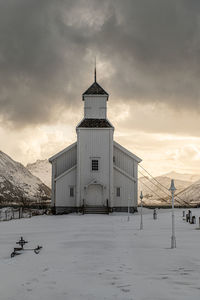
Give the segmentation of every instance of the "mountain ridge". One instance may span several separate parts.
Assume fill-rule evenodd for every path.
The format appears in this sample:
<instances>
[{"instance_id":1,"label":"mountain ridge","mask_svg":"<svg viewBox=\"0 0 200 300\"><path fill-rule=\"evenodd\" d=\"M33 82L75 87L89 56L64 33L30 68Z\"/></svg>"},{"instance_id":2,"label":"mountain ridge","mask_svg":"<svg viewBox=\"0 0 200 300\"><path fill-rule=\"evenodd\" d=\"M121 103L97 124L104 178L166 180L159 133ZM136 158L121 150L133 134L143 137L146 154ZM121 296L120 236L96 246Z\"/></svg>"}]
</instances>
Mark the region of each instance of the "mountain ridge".
<instances>
[{"instance_id":1,"label":"mountain ridge","mask_svg":"<svg viewBox=\"0 0 200 300\"><path fill-rule=\"evenodd\" d=\"M29 170L20 163L14 160L8 155L2 151L0 151L0 201L16 202L24 200L29 200L36 201L40 199L50 199L51 193L50 189L37 177L32 174Z\"/></svg>"}]
</instances>

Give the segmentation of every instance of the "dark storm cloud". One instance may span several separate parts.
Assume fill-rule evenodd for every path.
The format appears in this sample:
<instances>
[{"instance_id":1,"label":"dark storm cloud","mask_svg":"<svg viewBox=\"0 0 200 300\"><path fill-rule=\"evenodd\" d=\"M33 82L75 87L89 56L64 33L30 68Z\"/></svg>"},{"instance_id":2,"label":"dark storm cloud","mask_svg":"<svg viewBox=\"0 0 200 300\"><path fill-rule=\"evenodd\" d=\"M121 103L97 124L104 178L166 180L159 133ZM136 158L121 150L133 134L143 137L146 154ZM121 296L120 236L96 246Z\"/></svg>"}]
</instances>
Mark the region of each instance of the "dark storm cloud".
<instances>
[{"instance_id":1,"label":"dark storm cloud","mask_svg":"<svg viewBox=\"0 0 200 300\"><path fill-rule=\"evenodd\" d=\"M52 113L57 106L64 107L75 106L81 99L80 95L92 80L92 59L96 53L99 60L109 62L112 67L111 76L103 82L104 87L112 94L112 98L119 99L126 101L164 102L172 107L187 109L200 109L199 96L200 92L199 83L200 66L199 62L200 54L200 0L163 0L97 1L81 0L77 1L51 0L1 0L0 5L0 102L1 108L0 113L4 120L20 126L35 123L48 122L52 117Z\"/></svg>"}]
</instances>

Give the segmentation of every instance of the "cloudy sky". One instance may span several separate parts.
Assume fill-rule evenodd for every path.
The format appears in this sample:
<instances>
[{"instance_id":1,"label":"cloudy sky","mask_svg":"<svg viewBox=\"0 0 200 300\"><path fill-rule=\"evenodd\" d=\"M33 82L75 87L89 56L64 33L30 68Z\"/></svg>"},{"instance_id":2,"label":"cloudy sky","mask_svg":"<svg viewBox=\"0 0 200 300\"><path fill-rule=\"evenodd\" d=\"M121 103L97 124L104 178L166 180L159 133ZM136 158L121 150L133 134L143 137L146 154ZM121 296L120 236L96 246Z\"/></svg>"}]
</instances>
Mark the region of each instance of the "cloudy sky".
<instances>
[{"instance_id":1,"label":"cloudy sky","mask_svg":"<svg viewBox=\"0 0 200 300\"><path fill-rule=\"evenodd\" d=\"M94 57L97 56L97 80L110 95L108 106L108 117L115 127L115 139L144 160L142 165L155 175L174 170L180 172L200 173L200 4L199 0L87 0L0 0L0 149L24 164L49 157L76 140L75 127L83 115L83 105L81 95L93 81L93 71Z\"/></svg>"}]
</instances>

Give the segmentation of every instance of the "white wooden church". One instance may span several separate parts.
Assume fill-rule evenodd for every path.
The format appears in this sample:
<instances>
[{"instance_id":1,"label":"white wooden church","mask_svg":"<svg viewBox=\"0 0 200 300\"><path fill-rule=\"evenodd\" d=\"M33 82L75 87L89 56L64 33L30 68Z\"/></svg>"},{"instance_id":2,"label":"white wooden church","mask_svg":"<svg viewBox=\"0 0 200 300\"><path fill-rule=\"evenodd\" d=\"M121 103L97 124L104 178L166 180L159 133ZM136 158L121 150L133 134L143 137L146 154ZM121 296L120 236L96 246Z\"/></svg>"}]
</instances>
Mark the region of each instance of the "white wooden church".
<instances>
[{"instance_id":1,"label":"white wooden church","mask_svg":"<svg viewBox=\"0 0 200 300\"><path fill-rule=\"evenodd\" d=\"M107 118L107 102L110 95L96 82L96 68L95 70L95 79L93 84L83 93L82 98L84 102L84 117L80 123L76 126L77 141L49 159L52 165L52 207L55 214L64 213L77 212L81 211L90 213L120 211L126 211L129 205L131 213L137 210L138 185L138 165L141 161L141 159L113 140L114 128Z\"/></svg>"}]
</instances>

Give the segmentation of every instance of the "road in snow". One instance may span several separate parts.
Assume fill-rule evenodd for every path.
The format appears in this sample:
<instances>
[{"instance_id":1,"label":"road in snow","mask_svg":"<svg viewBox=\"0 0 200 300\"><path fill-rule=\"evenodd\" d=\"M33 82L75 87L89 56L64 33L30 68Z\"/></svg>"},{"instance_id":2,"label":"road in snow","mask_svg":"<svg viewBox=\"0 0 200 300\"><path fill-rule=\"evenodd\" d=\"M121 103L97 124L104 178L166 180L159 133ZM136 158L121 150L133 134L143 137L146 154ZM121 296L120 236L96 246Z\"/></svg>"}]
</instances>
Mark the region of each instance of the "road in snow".
<instances>
[{"instance_id":1,"label":"road in snow","mask_svg":"<svg viewBox=\"0 0 200 300\"><path fill-rule=\"evenodd\" d=\"M171 227L171 214L169 210L159 210L158 220L152 220L152 210L145 210L143 231L139 230L140 215L132 215L129 223L125 215L83 215L42 216L0 223L0 299L5 300L34 300L38 299L45 300L90 300L115 299L126 300L130 299L141 300L184 300L189 299L198 300L200 296L200 230L195 230L196 225L190 225L182 220L182 210L176 210L176 227L177 249L170 249ZM31 247L40 244L45 248L37 255L31 252L26 252L21 255L11 259L10 254L16 242L21 235L30 242L27 247ZM193 213L200 215L200 209L193 209Z\"/></svg>"}]
</instances>

